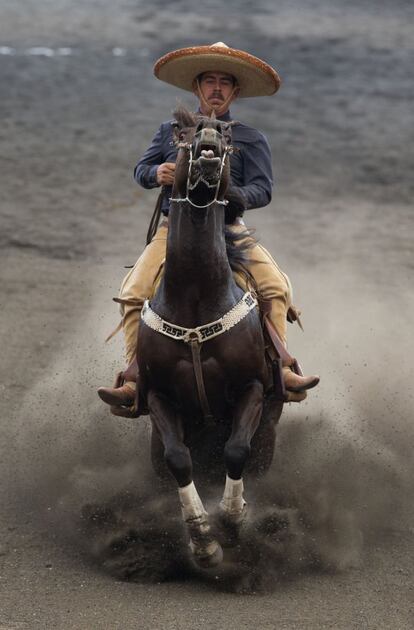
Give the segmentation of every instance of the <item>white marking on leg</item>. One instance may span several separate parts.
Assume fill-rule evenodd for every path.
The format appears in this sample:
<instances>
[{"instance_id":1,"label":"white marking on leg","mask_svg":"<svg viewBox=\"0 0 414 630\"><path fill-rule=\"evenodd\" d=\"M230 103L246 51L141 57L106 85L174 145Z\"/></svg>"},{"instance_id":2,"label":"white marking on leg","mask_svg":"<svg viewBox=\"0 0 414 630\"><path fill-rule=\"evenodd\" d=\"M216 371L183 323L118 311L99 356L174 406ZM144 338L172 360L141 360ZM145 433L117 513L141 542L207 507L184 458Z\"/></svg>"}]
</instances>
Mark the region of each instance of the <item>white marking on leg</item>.
<instances>
[{"instance_id":1,"label":"white marking on leg","mask_svg":"<svg viewBox=\"0 0 414 630\"><path fill-rule=\"evenodd\" d=\"M244 487L242 479L236 480L231 479L227 474L226 477L225 487L223 497L220 503L220 508L229 515L239 515L243 512L246 502L243 497L243 493Z\"/></svg>"},{"instance_id":2,"label":"white marking on leg","mask_svg":"<svg viewBox=\"0 0 414 630\"><path fill-rule=\"evenodd\" d=\"M187 524L188 530L190 537L190 548L198 563L207 566L212 566L220 562L222 558L221 548L210 532L210 526L207 513L200 498L193 482L182 488L178 489L182 512L183 519Z\"/></svg>"},{"instance_id":3,"label":"white marking on leg","mask_svg":"<svg viewBox=\"0 0 414 630\"><path fill-rule=\"evenodd\" d=\"M200 498L193 482L182 488L178 488L178 490L181 506L183 519L187 522L192 521L206 515L207 513Z\"/></svg>"}]
</instances>

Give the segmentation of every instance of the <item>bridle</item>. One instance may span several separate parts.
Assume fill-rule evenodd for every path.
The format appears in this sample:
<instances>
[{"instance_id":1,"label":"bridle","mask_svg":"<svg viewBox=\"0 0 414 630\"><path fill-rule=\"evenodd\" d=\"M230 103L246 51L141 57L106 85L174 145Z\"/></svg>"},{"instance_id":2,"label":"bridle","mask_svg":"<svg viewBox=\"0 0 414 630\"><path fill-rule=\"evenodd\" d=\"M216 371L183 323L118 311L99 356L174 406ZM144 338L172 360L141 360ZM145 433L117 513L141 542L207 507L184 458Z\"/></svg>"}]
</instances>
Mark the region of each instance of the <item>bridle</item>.
<instances>
[{"instance_id":1,"label":"bridle","mask_svg":"<svg viewBox=\"0 0 414 630\"><path fill-rule=\"evenodd\" d=\"M170 198L170 202L188 202L193 206L200 209L204 209L216 203L225 206L228 204L228 200L219 200L218 197L222 174L227 156L233 153L233 145L226 145L224 148L224 152L220 160L220 167L218 179L216 184L210 184L203 176L201 172L195 182L191 185L191 173L194 162L193 155L193 144L195 139L202 133L203 129L201 129L194 135L192 143L181 142L177 144L177 149L186 149L189 153L189 160L186 187L186 195L182 198ZM201 183L204 183L209 188L216 188L213 200L204 205L199 205L195 203L189 198L190 192ZM222 134L216 130L217 134L222 138Z\"/></svg>"},{"instance_id":2,"label":"bridle","mask_svg":"<svg viewBox=\"0 0 414 630\"><path fill-rule=\"evenodd\" d=\"M249 315L251 311L257 307L258 303L255 295L247 291L239 302L218 319L194 328L188 328L166 321L156 312L152 309L148 300L145 303L141 313L141 318L144 323L155 331L173 339L189 344L191 351L192 361L200 405L205 421L214 421L212 415L205 387L202 363L200 354L203 343L228 331ZM217 183L211 184L203 175L202 169L197 176L195 182L191 183L192 170L195 163L193 152L194 142L201 137L203 127L193 135L192 142L176 142L177 148L188 152L188 167L185 196L181 198L170 197L171 202L183 203L185 202L196 208L205 209L216 203L224 206L228 205L228 200L219 200L218 196L223 172L227 157L235 150L231 144L224 145L222 158L209 158L215 160L217 165L218 177ZM203 205L196 204L190 198L190 194L201 182L209 189L215 188L213 200ZM216 131L223 145L223 135L216 127ZM222 132L224 127L220 127Z\"/></svg>"}]
</instances>

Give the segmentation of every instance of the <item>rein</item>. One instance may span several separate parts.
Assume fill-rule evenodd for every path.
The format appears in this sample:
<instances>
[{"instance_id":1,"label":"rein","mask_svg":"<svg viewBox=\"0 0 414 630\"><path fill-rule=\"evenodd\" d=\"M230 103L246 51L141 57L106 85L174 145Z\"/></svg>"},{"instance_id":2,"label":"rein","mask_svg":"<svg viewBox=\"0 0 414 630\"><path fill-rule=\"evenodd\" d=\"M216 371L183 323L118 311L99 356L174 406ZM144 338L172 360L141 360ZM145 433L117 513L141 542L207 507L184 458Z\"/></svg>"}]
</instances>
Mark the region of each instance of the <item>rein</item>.
<instances>
[{"instance_id":1,"label":"rein","mask_svg":"<svg viewBox=\"0 0 414 630\"><path fill-rule=\"evenodd\" d=\"M201 359L200 355L202 343L227 331L244 319L258 304L256 297L247 291L238 303L218 320L193 328L185 328L163 320L151 307L148 300L145 301L141 314L141 320L153 330L173 339L182 341L188 344L191 349L192 361L200 405L205 421L212 422L214 418L211 412L205 388ZM171 197L169 202L188 203L196 208L205 209L216 203L224 206L228 205L228 200L219 200L218 197L221 180L227 156L233 152L232 145L225 145L220 162L217 183L212 185L204 178L202 172L198 176L195 182L191 185L191 177L194 161L192 143L177 143L178 149L184 149L189 152L189 159L187 175L185 197ZM205 184L210 189L215 187L214 199L203 205L195 204L190 198L190 192L201 183ZM147 241L152 238L159 220L159 212L156 207L147 236ZM197 136L201 131L195 134L193 141Z\"/></svg>"},{"instance_id":2,"label":"rein","mask_svg":"<svg viewBox=\"0 0 414 630\"><path fill-rule=\"evenodd\" d=\"M164 187L162 187L161 191L158 197L156 204L150 223L147 233L146 242L148 246L154 237L158 227L161 215L162 202L164 194Z\"/></svg>"}]
</instances>

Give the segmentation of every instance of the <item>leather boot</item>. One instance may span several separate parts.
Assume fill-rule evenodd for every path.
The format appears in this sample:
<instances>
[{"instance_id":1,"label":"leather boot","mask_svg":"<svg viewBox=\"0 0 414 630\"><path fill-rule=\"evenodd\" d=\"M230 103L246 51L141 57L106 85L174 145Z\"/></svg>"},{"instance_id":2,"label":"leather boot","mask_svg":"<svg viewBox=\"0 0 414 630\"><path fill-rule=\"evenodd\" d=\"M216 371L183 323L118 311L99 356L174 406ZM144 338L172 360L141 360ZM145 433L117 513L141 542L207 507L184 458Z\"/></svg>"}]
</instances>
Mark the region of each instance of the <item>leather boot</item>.
<instances>
[{"instance_id":1,"label":"leather boot","mask_svg":"<svg viewBox=\"0 0 414 630\"><path fill-rule=\"evenodd\" d=\"M292 371L290 367L283 367L282 369L285 388L287 391L299 393L299 392L303 392L314 387L318 384L320 380L318 376L301 376Z\"/></svg>"},{"instance_id":2,"label":"leather boot","mask_svg":"<svg viewBox=\"0 0 414 630\"><path fill-rule=\"evenodd\" d=\"M98 390L99 397L107 404L111 406L118 406L131 407L135 401L135 383L130 384L127 382L122 385L123 386L110 388L108 387L100 387Z\"/></svg>"}]
</instances>

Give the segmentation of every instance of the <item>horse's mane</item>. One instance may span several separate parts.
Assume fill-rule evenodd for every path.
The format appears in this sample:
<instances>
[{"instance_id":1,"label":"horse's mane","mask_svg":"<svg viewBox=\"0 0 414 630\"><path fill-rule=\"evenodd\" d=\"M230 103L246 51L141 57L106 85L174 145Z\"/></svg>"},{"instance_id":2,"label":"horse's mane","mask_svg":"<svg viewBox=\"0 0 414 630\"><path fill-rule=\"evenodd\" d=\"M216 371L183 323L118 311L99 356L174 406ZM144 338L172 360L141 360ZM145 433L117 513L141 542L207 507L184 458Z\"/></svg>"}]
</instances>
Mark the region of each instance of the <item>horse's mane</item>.
<instances>
[{"instance_id":1,"label":"horse's mane","mask_svg":"<svg viewBox=\"0 0 414 630\"><path fill-rule=\"evenodd\" d=\"M242 232L235 234L229 227L225 227L225 237L227 254L230 266L232 270L242 272L246 266L248 250L255 246L257 241L253 236L255 230L253 229L247 228Z\"/></svg>"},{"instance_id":2,"label":"horse's mane","mask_svg":"<svg viewBox=\"0 0 414 630\"><path fill-rule=\"evenodd\" d=\"M198 118L195 113L191 112L182 105L180 105L174 110L173 115L174 117L180 127L180 128L193 127L197 124Z\"/></svg>"},{"instance_id":3,"label":"horse's mane","mask_svg":"<svg viewBox=\"0 0 414 630\"><path fill-rule=\"evenodd\" d=\"M201 121L209 122L212 119L208 116L204 115L199 112L190 112L187 108L180 104L179 104L175 110L173 111L173 115L180 128L193 127L197 125Z\"/></svg>"}]
</instances>

